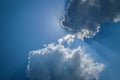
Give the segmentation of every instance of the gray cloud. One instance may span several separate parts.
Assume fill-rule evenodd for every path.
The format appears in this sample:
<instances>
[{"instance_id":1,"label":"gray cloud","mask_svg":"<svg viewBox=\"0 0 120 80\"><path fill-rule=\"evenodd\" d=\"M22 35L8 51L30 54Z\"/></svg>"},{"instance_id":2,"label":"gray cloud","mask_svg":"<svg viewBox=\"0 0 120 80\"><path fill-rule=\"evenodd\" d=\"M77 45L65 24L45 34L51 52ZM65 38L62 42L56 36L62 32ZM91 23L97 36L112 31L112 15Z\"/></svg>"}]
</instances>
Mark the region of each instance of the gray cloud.
<instances>
[{"instance_id":1,"label":"gray cloud","mask_svg":"<svg viewBox=\"0 0 120 80\"><path fill-rule=\"evenodd\" d=\"M63 27L75 33L79 33L78 32L80 33L78 34L80 39L93 37L99 30L101 24L105 22L115 22L120 21L120 0L69 0L68 6L65 12L64 17L62 21L62 23ZM87 35L86 32L83 31L87 31Z\"/></svg>"},{"instance_id":2,"label":"gray cloud","mask_svg":"<svg viewBox=\"0 0 120 80\"><path fill-rule=\"evenodd\" d=\"M78 47L74 49L71 49L64 46L63 43L65 43L69 44L73 42L75 37L76 36L68 34L62 38L58 39L58 44L52 43L48 45L46 45L46 47L42 49L34 51L31 51L28 58L29 60L28 66L27 67L29 80L98 80L98 77L99 75L102 71L104 67L104 64L96 62L86 53L84 51L81 47Z\"/></svg>"}]
</instances>

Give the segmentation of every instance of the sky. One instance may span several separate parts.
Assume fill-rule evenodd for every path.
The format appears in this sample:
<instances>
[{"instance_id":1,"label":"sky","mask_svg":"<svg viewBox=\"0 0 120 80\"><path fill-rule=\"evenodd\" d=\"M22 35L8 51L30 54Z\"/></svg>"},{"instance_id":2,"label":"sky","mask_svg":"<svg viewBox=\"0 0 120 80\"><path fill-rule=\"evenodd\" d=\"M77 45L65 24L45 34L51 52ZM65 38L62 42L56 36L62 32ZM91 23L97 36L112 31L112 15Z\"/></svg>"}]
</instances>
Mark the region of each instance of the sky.
<instances>
[{"instance_id":1,"label":"sky","mask_svg":"<svg viewBox=\"0 0 120 80\"><path fill-rule=\"evenodd\" d=\"M63 29L60 24L61 16L63 16L65 6L65 0L50 0L52 1L46 0L3 0L1 5L1 11L0 36L0 63L1 61L0 68L0 79L3 80L29 80L26 76L27 72L28 58L29 54L30 51L37 50L43 48L45 44L49 44L52 43L57 42L58 38L60 38L66 34L67 34L66 30ZM120 57L119 59L120 53L120 41L120 36L119 38L120 30L120 22L116 23L106 22L102 24L101 25L100 31L94 37L94 38L84 40L85 46L89 47L95 51L95 53L91 53L91 56L95 58L98 62L100 62L104 63L105 67L103 71L100 76L100 80L119 80L120 68ZM79 41L75 41L76 44L82 41L77 40Z\"/></svg>"},{"instance_id":2,"label":"sky","mask_svg":"<svg viewBox=\"0 0 120 80\"><path fill-rule=\"evenodd\" d=\"M27 60L29 51L38 49L44 46L44 44L46 44L55 41L55 39L59 38L60 37L64 34L65 34L64 31L59 30L63 28L59 27L59 18L56 18L60 15L61 16L63 9L64 5L64 1L61 0L61 1L52 0L51 2L47 0L35 0L37 1L31 0L8 0L3 0L2 3L2 16L1 14L2 19L2 23L0 26L0 30L1 34L0 43L1 44L0 48L0 52L1 56L0 55L1 67L2 67L0 72L1 72L0 78L3 80L26 80L26 70L28 59Z\"/></svg>"}]
</instances>

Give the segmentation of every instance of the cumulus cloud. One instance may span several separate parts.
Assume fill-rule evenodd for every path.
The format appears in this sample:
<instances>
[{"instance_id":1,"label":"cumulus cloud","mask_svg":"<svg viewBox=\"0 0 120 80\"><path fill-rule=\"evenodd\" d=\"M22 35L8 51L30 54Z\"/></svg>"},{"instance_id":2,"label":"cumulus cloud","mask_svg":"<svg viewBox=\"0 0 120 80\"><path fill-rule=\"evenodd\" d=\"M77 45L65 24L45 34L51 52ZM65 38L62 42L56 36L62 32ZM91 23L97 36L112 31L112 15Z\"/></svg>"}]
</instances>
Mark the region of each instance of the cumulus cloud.
<instances>
[{"instance_id":1,"label":"cumulus cloud","mask_svg":"<svg viewBox=\"0 0 120 80\"><path fill-rule=\"evenodd\" d=\"M28 58L29 60L27 68L28 72L28 76L29 80L98 80L98 77L99 75L102 71L104 67L104 64L97 62L93 61L95 60L89 56L88 53L85 52L84 49L79 46L76 48L71 49L67 47L65 47L63 43L65 43L69 44L73 42L74 42L74 40L75 36L69 34L65 36L59 39L58 38L58 43L53 43L46 45L46 47L35 51L31 51Z\"/></svg>"},{"instance_id":2,"label":"cumulus cloud","mask_svg":"<svg viewBox=\"0 0 120 80\"><path fill-rule=\"evenodd\" d=\"M63 27L66 29L71 31L75 33L78 33L80 39L89 38L93 37L98 32L100 28L100 25L105 22L116 22L120 21L120 0L69 0L69 2L63 18L62 23Z\"/></svg>"}]
</instances>

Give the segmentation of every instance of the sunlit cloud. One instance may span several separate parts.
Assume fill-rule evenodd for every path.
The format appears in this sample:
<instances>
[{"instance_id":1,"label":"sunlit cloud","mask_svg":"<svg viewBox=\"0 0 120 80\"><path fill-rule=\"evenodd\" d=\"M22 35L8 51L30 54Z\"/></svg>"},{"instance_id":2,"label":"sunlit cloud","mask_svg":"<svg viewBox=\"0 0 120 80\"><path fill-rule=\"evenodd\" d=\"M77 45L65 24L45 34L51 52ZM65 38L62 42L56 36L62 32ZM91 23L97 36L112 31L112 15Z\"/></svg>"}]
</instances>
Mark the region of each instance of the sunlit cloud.
<instances>
[{"instance_id":1,"label":"sunlit cloud","mask_svg":"<svg viewBox=\"0 0 120 80\"><path fill-rule=\"evenodd\" d=\"M67 43L68 45L74 42L75 36L75 35L68 34L68 35L63 36L62 38L58 39L58 43L52 43L45 46L46 47L35 51L31 51L29 54L29 58L28 56L29 61L27 69L28 71L28 76L30 80L91 80L93 79L98 80L99 78L100 73L102 72L104 68L104 65L105 64L94 61L94 59L86 52L84 50L80 45L76 48L73 48L65 47L64 43Z\"/></svg>"}]
</instances>

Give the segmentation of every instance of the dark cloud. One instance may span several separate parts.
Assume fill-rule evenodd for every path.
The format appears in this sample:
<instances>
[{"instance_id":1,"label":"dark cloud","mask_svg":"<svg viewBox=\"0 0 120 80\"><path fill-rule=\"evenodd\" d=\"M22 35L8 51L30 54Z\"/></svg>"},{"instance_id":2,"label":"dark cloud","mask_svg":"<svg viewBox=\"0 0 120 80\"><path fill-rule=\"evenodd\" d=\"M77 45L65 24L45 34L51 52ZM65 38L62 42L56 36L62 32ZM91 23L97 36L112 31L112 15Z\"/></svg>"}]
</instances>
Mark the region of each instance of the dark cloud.
<instances>
[{"instance_id":1,"label":"dark cloud","mask_svg":"<svg viewBox=\"0 0 120 80\"><path fill-rule=\"evenodd\" d=\"M81 37L81 34L83 34L85 35L83 37L83 38L86 37L86 38L93 37L99 30L101 24L105 22L115 22L120 21L120 0L69 0L68 6L66 10L64 15L64 19L62 21L62 25L69 30L71 30L71 31L76 33L80 32L80 37ZM81 30L83 30L88 31L88 32L89 33L85 34L84 33L85 32ZM81 31L83 32L82 33L81 32Z\"/></svg>"}]
</instances>

